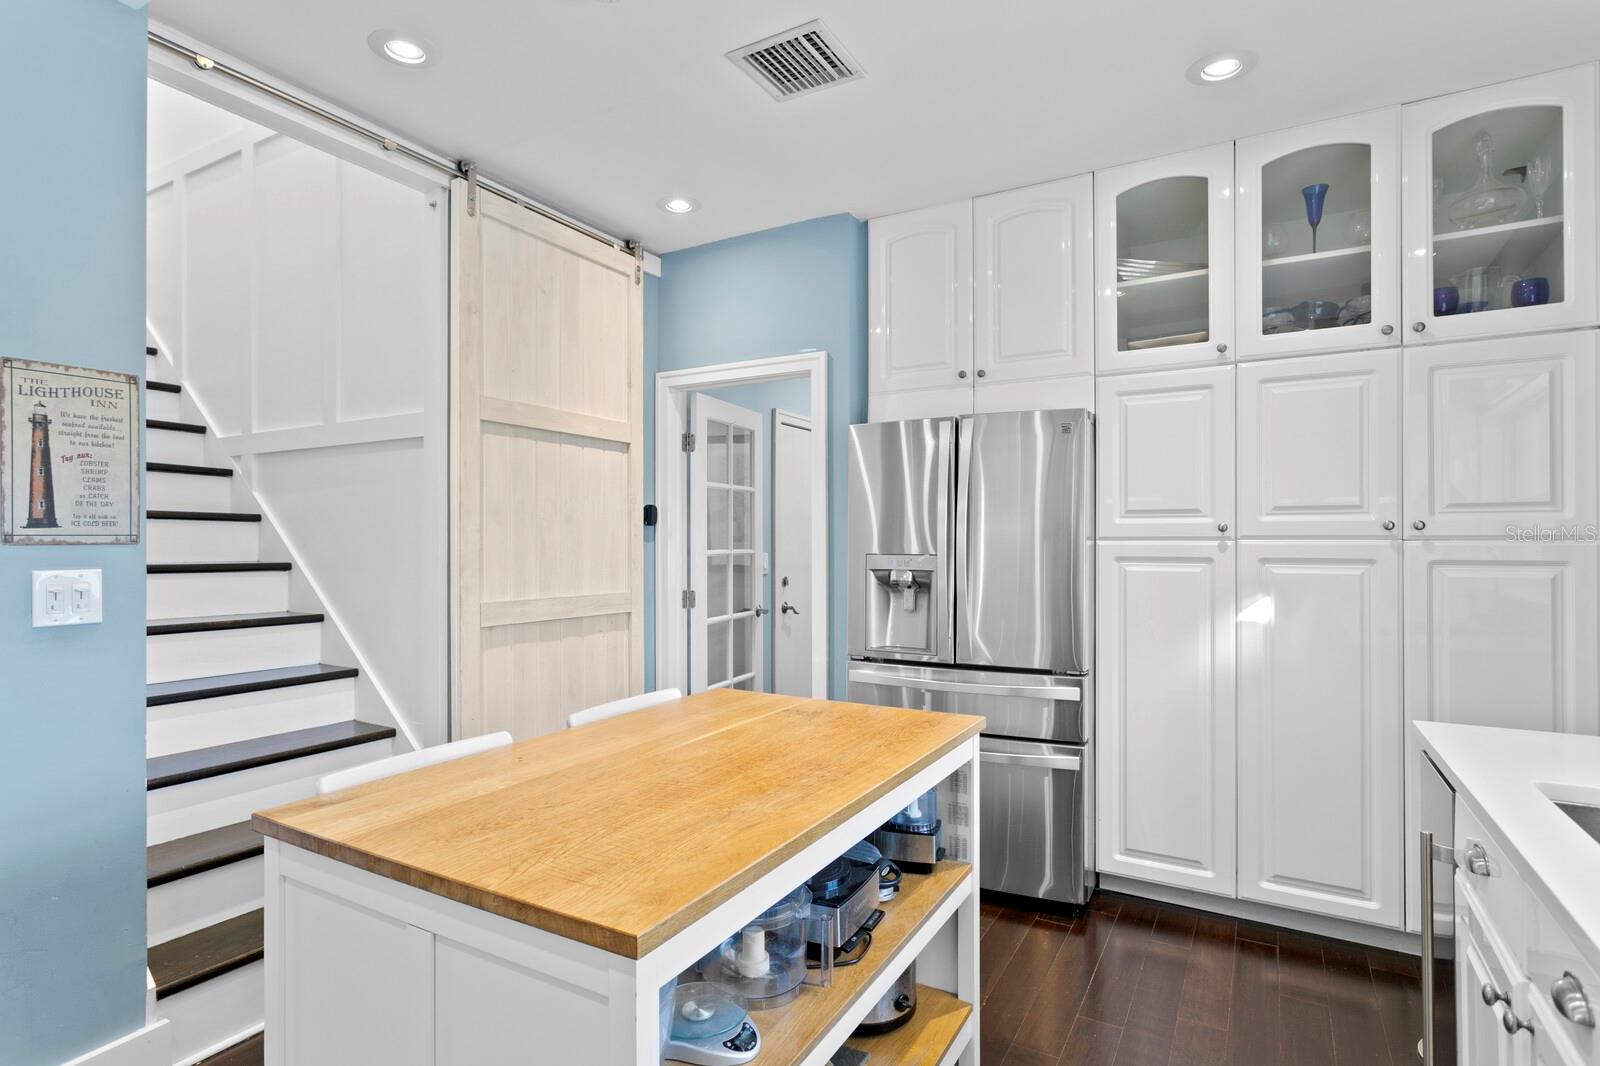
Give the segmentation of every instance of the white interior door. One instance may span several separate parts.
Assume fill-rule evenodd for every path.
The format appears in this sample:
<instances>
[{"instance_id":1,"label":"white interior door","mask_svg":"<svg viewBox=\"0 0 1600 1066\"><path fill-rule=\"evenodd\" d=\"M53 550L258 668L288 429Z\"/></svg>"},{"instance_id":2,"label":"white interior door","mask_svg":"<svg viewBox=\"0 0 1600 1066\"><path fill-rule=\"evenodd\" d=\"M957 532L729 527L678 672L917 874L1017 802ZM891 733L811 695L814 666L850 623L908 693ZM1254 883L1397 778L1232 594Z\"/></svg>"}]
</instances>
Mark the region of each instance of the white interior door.
<instances>
[{"instance_id":1,"label":"white interior door","mask_svg":"<svg viewBox=\"0 0 1600 1066\"><path fill-rule=\"evenodd\" d=\"M761 569L765 551L762 418L758 413L706 395L694 395L691 405L694 443L689 453L690 483L690 571L693 599L690 608L690 690L696 692L714 688L762 689L764 643Z\"/></svg>"},{"instance_id":2,"label":"white interior door","mask_svg":"<svg viewBox=\"0 0 1600 1066\"><path fill-rule=\"evenodd\" d=\"M812 568L811 517L813 489L811 472L812 426L808 418L777 410L773 411L773 611L773 692L804 696L812 694Z\"/></svg>"}]
</instances>

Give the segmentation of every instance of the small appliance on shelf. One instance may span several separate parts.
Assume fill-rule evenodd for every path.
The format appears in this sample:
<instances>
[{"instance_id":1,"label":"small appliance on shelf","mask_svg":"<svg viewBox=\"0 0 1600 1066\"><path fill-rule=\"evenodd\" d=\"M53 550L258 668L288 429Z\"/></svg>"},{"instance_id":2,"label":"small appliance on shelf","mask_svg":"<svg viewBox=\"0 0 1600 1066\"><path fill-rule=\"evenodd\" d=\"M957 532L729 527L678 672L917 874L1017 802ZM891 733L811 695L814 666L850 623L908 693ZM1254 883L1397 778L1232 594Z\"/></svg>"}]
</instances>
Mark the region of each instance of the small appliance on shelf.
<instances>
[{"instance_id":1,"label":"small appliance on shelf","mask_svg":"<svg viewBox=\"0 0 1600 1066\"><path fill-rule=\"evenodd\" d=\"M814 938L820 944L833 949L854 947L853 941L862 930L870 931L882 916L875 906L879 900L880 877L878 864L847 856L832 861L808 881L807 886L814 909L830 912L835 916L828 933L831 939ZM823 959L831 957L833 951L821 951Z\"/></svg>"},{"instance_id":2,"label":"small appliance on shelf","mask_svg":"<svg viewBox=\"0 0 1600 1066\"><path fill-rule=\"evenodd\" d=\"M894 816L872 835L871 842L886 858L902 868L924 873L931 872L940 857L939 835L941 824L937 814L937 790L929 790Z\"/></svg>"},{"instance_id":3,"label":"small appliance on shelf","mask_svg":"<svg viewBox=\"0 0 1600 1066\"><path fill-rule=\"evenodd\" d=\"M663 1058L696 1066L734 1066L752 1061L759 1053L761 1045L759 1032L749 1015L742 997L708 981L677 985L673 991L670 1027L662 1048Z\"/></svg>"},{"instance_id":4,"label":"small appliance on shelf","mask_svg":"<svg viewBox=\"0 0 1600 1066\"><path fill-rule=\"evenodd\" d=\"M832 937L833 911L813 905L812 892L802 885L750 921L699 962L699 972L705 980L737 996L750 1011L782 1007L798 996L805 982L826 987L832 978L832 952L824 952L817 966L807 971L807 942Z\"/></svg>"}]
</instances>

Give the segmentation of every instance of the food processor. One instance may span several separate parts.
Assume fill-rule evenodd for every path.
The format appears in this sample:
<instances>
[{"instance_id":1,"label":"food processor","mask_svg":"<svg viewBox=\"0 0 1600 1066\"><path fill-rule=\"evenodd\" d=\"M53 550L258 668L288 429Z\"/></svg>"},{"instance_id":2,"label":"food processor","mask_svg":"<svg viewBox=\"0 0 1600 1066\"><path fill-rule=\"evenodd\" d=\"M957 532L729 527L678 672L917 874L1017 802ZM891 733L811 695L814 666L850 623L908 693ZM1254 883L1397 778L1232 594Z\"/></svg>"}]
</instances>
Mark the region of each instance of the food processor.
<instances>
[{"instance_id":1,"label":"food processor","mask_svg":"<svg viewBox=\"0 0 1600 1066\"><path fill-rule=\"evenodd\" d=\"M939 834L941 823L938 817L937 790L930 789L896 814L870 837L872 844L878 848L882 855L902 868L918 872L930 872L939 858Z\"/></svg>"},{"instance_id":2,"label":"food processor","mask_svg":"<svg viewBox=\"0 0 1600 1066\"><path fill-rule=\"evenodd\" d=\"M825 986L832 982L832 954L824 952L819 967L808 971L806 946L808 939L822 940L823 931L815 929L819 923L828 922L827 935L831 936L831 914L813 907L811 891L802 885L762 912L700 961L699 972L704 979L741 998L748 1009L755 1011L783 1006L798 996L804 982Z\"/></svg>"}]
</instances>

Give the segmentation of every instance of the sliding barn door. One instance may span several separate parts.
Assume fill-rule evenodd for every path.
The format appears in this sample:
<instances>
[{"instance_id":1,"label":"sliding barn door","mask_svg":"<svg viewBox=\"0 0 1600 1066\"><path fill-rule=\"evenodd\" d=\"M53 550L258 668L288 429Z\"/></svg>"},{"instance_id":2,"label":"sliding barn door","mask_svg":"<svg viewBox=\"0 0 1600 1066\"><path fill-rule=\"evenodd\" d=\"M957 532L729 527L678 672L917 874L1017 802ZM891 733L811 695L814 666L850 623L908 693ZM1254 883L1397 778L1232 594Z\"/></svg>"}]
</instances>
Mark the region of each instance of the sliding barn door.
<instances>
[{"instance_id":1,"label":"sliding barn door","mask_svg":"<svg viewBox=\"0 0 1600 1066\"><path fill-rule=\"evenodd\" d=\"M464 182L456 182L452 197L453 556L459 736L506 729L521 739L560 728L571 711L643 690L642 535L638 525L642 492L642 294L632 257L479 188L472 212Z\"/></svg>"}]
</instances>

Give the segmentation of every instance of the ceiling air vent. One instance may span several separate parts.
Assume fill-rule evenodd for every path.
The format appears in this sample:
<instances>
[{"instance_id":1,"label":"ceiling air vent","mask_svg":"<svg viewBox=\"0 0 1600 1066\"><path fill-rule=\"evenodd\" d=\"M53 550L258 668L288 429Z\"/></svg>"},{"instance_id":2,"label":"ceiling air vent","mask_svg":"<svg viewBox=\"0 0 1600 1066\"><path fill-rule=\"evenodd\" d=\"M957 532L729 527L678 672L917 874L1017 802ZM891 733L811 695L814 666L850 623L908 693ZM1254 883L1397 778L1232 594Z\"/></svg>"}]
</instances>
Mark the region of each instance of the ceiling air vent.
<instances>
[{"instance_id":1,"label":"ceiling air vent","mask_svg":"<svg viewBox=\"0 0 1600 1066\"><path fill-rule=\"evenodd\" d=\"M864 76L861 68L820 20L816 20L729 52L728 58L743 69L777 100L788 100Z\"/></svg>"}]
</instances>

